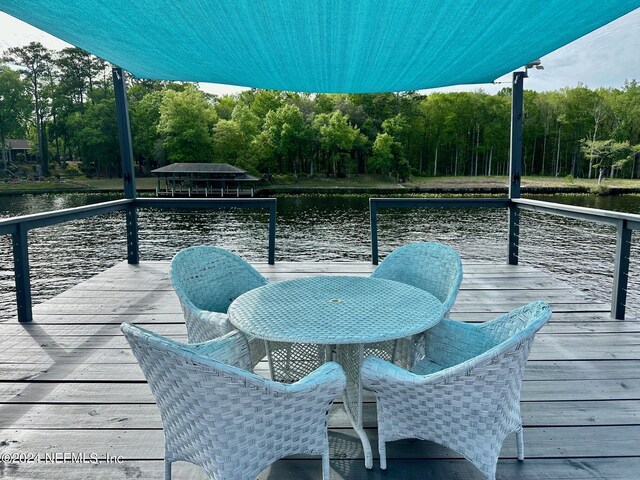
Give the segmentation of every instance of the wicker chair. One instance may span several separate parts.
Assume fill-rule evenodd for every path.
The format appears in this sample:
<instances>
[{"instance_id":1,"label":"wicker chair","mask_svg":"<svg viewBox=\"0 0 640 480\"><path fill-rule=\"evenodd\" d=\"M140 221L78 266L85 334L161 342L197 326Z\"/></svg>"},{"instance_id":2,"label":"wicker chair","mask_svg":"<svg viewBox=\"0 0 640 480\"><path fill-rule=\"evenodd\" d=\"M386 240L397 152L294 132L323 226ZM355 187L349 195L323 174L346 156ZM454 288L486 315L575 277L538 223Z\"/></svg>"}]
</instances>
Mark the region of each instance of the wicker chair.
<instances>
[{"instance_id":1,"label":"wicker chair","mask_svg":"<svg viewBox=\"0 0 640 480\"><path fill-rule=\"evenodd\" d=\"M416 242L399 247L386 257L371 275L372 278L379 278L401 282L425 290L433 295L442 302L447 316L455 301L462 281L463 272L460 256L453 248L436 242ZM416 335L411 338L407 338L392 342L383 342L367 347L365 354L379 357L392 362L404 368L411 368L416 359L423 356L425 348L423 335Z\"/></svg>"},{"instance_id":2,"label":"wicker chair","mask_svg":"<svg viewBox=\"0 0 640 480\"><path fill-rule=\"evenodd\" d=\"M519 460L525 459L520 408L520 390L524 369L535 334L551 317L550 306L543 302L534 302L491 321L476 325L446 319L426 332L428 350L427 355L409 372L379 358L369 357L363 362L362 373L363 388L374 392L377 398L379 448L381 468L386 469L385 443L394 440L412 438L434 441L459 453L471 462L489 479L494 479L498 457L504 439L512 432L516 433Z\"/></svg>"},{"instance_id":3,"label":"wicker chair","mask_svg":"<svg viewBox=\"0 0 640 480\"><path fill-rule=\"evenodd\" d=\"M374 278L380 278L402 282L428 291L443 303L447 315L456 300L462 279L462 264L459 254L451 247L435 242L416 242L399 247L386 257L370 276Z\"/></svg>"},{"instance_id":4,"label":"wicker chair","mask_svg":"<svg viewBox=\"0 0 640 480\"><path fill-rule=\"evenodd\" d=\"M187 345L176 342L131 324L123 323L121 329L131 346L160 409L165 437L165 480L171 480L171 462L185 461L200 465L211 479L220 480L252 479L273 462L285 456L301 453L322 456L323 479L329 480L329 456L327 426L328 411L332 402L344 391L345 377L340 366L333 362L327 363L297 383L286 385L268 380L243 370L251 365L251 357L245 337L236 331L206 343Z\"/></svg>"},{"instance_id":5,"label":"wicker chair","mask_svg":"<svg viewBox=\"0 0 640 480\"><path fill-rule=\"evenodd\" d=\"M223 249L211 246L194 246L182 250L175 255L170 265L169 276L180 303L184 315L189 343L205 342L231 332L234 328L230 323L226 313L229 306L239 295L269 282L248 263L235 254ZM250 344L254 367L266 354L264 341L250 338Z\"/></svg>"},{"instance_id":6,"label":"wicker chair","mask_svg":"<svg viewBox=\"0 0 640 480\"><path fill-rule=\"evenodd\" d=\"M193 343L207 341L230 332L233 328L226 315L229 305L241 294L268 283L266 279L248 263L235 254L223 249L211 246L194 246L182 250L175 255L170 265L169 276L182 308L185 318L189 341Z\"/></svg>"}]
</instances>

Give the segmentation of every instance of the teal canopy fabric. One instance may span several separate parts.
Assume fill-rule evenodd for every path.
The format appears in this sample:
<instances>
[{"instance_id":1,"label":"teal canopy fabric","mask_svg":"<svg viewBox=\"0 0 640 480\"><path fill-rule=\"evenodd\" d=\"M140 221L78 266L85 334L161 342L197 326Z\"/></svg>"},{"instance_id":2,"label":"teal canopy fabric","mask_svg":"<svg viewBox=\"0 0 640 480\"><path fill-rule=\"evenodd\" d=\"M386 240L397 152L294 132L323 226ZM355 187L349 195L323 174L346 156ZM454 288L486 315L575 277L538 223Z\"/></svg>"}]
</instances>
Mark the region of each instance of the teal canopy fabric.
<instances>
[{"instance_id":1,"label":"teal canopy fabric","mask_svg":"<svg viewBox=\"0 0 640 480\"><path fill-rule=\"evenodd\" d=\"M639 0L182 0L0 0L0 9L123 68L140 78L210 82L273 89L309 92L376 92L412 90L458 84L485 83L548 53L640 6Z\"/></svg>"}]
</instances>

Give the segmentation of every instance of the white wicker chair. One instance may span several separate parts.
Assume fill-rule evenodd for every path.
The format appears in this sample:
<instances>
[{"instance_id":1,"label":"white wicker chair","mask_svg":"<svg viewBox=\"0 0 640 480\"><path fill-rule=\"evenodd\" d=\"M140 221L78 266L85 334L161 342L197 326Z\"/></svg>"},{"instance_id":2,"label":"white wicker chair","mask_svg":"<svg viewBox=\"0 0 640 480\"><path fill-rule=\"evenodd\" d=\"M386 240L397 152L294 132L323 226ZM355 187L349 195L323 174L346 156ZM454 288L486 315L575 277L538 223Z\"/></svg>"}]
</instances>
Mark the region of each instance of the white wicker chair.
<instances>
[{"instance_id":1,"label":"white wicker chair","mask_svg":"<svg viewBox=\"0 0 640 480\"><path fill-rule=\"evenodd\" d=\"M268 283L266 279L249 264L237 255L221 248L210 246L194 246L182 250L175 255L170 265L169 276L180 303L184 315L189 343L206 342L235 330L226 313L229 305L241 294ZM266 356L264 341L257 339L249 338L253 366Z\"/></svg>"},{"instance_id":2,"label":"white wicker chair","mask_svg":"<svg viewBox=\"0 0 640 480\"><path fill-rule=\"evenodd\" d=\"M389 441L412 438L434 441L459 453L471 462L489 479L494 479L499 452L506 436L515 431L517 435L518 459L525 459L520 408L520 390L524 369L535 334L551 317L550 306L543 302L534 302L491 321L476 325L446 319L426 332L428 350L426 356L409 372L379 358L369 357L363 362L362 373L363 387L374 392L377 400L379 447L381 468L386 469L385 443Z\"/></svg>"},{"instance_id":3,"label":"white wicker chair","mask_svg":"<svg viewBox=\"0 0 640 480\"><path fill-rule=\"evenodd\" d=\"M371 277L392 280L411 285L429 292L442 302L447 316L455 301L459 291L463 275L462 263L458 252L449 246L435 242L416 242L401 246L388 255L371 275ZM412 337L390 342L383 342L368 346L364 353L385 359L405 368L411 368L416 359L424 355L424 336L420 334Z\"/></svg>"},{"instance_id":4,"label":"white wicker chair","mask_svg":"<svg viewBox=\"0 0 640 480\"><path fill-rule=\"evenodd\" d=\"M252 479L273 462L285 456L301 453L322 456L323 479L329 480L329 456L327 426L328 412L331 404L345 389L345 376L340 366L333 362L327 363L297 383L286 385L267 380L242 369L251 366L251 357L245 337L237 331L208 342L192 345L181 344L131 324L123 323L121 329L131 346L160 409L165 437L165 480L171 480L171 462L186 461L199 465L213 480L237 480Z\"/></svg>"}]
</instances>

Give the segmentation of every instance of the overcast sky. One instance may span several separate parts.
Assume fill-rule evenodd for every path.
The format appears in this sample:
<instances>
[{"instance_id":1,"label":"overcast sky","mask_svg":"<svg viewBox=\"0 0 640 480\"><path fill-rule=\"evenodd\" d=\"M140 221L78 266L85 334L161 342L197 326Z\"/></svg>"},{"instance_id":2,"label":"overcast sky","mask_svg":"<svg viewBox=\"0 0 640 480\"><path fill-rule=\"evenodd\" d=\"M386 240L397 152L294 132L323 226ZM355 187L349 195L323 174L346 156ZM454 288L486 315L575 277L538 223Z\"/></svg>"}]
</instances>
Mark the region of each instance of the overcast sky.
<instances>
[{"instance_id":1,"label":"overcast sky","mask_svg":"<svg viewBox=\"0 0 640 480\"><path fill-rule=\"evenodd\" d=\"M525 88L542 91L553 90L582 83L592 88L602 87L621 87L625 80L640 79L640 8L623 17L542 58L544 70L531 72L529 79L525 82ZM0 52L14 46L21 46L34 41L39 41L49 48L58 50L71 45L6 14L0 12ZM200 83L202 90L221 95L235 93L244 89L240 87L224 85ZM479 84L443 88L438 91L483 90L493 93L506 85ZM511 75L507 75L498 81L508 81Z\"/></svg>"}]
</instances>

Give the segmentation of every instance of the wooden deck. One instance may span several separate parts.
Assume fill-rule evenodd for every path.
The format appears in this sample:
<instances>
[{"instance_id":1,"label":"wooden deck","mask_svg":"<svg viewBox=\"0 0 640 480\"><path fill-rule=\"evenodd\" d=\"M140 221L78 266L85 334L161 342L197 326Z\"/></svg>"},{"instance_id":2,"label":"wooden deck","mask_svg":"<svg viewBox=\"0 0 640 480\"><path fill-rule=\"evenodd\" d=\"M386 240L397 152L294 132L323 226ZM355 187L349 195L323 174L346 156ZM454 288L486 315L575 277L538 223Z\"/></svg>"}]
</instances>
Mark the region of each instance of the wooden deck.
<instances>
[{"instance_id":1,"label":"wooden deck","mask_svg":"<svg viewBox=\"0 0 640 480\"><path fill-rule=\"evenodd\" d=\"M146 262L136 267L122 263L34 308L35 322L22 326L15 321L0 323L0 453L40 457L40 461L0 464L0 477L23 479L160 479L163 473L163 437L159 415L147 385L118 327L124 321L144 324L161 334L182 339L186 337L179 305L167 278L168 262ZM640 325L636 320L616 321L609 318L610 308L530 267L465 263L463 286L451 316L468 321L483 321L535 299L549 300L555 310L552 321L536 338L523 385L522 410L525 427L525 462L517 462L514 436L506 440L498 468L499 479L640 479ZM467 462L443 447L423 441L399 441L388 445L388 471L380 471L376 458L373 471L365 471L361 446L342 409L337 407L331 416L330 445L332 453L332 479L481 479L481 475ZM367 275L373 267L365 263L284 263L255 265L272 281L315 275L346 274ZM259 477L263 479L320 479L322 469L318 458L295 457L277 462ZM198 468L182 462L174 465L174 479L204 479ZM370 396L364 414L372 444L376 446L375 407ZM58 463L50 463L44 454L60 454ZM106 463L106 456L123 458L123 463ZM97 465L91 464L90 454L97 454L102 461ZM81 452L87 454L87 463L76 463Z\"/></svg>"}]
</instances>

